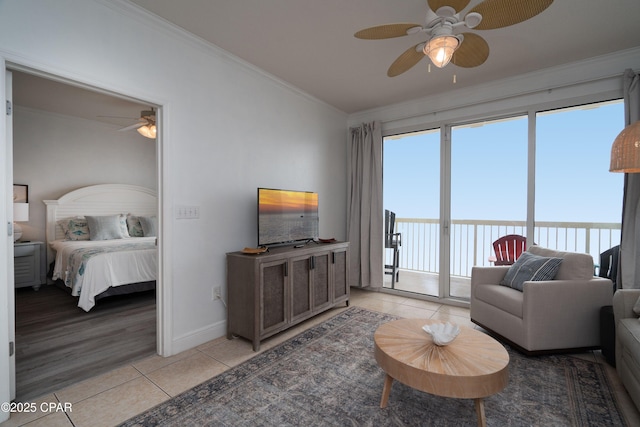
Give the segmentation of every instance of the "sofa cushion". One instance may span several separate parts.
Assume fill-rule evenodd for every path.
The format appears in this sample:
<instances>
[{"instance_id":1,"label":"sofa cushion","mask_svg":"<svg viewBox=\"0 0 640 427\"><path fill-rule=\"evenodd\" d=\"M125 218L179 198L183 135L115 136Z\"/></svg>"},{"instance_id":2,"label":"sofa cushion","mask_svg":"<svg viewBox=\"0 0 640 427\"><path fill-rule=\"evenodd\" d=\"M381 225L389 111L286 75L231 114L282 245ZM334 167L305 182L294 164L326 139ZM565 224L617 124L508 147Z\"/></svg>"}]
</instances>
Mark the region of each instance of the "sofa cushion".
<instances>
[{"instance_id":1,"label":"sofa cushion","mask_svg":"<svg viewBox=\"0 0 640 427\"><path fill-rule=\"evenodd\" d=\"M634 318L624 318L619 321L616 327L616 339L620 340L623 347L628 349L629 352L639 358L640 358L640 322Z\"/></svg>"},{"instance_id":2,"label":"sofa cushion","mask_svg":"<svg viewBox=\"0 0 640 427\"><path fill-rule=\"evenodd\" d=\"M523 293L509 287L492 285L484 285L475 287L474 298L492 306L498 307L500 311L505 311L520 318L523 318Z\"/></svg>"},{"instance_id":3,"label":"sofa cushion","mask_svg":"<svg viewBox=\"0 0 640 427\"><path fill-rule=\"evenodd\" d=\"M640 296L636 301L632 309L634 313L638 316L640 316Z\"/></svg>"},{"instance_id":4,"label":"sofa cushion","mask_svg":"<svg viewBox=\"0 0 640 427\"><path fill-rule=\"evenodd\" d=\"M563 259L554 257L545 257L532 254L528 252L523 252L516 262L510 267L500 285L507 286L520 291L523 291L524 282L529 281L537 281L552 280L556 275Z\"/></svg>"},{"instance_id":5,"label":"sofa cushion","mask_svg":"<svg viewBox=\"0 0 640 427\"><path fill-rule=\"evenodd\" d=\"M562 258L563 261L556 275L555 279L559 280L590 279L594 277L594 265L592 256L588 254L571 252L557 251L534 245L526 251L533 254L546 257L555 257Z\"/></svg>"}]
</instances>

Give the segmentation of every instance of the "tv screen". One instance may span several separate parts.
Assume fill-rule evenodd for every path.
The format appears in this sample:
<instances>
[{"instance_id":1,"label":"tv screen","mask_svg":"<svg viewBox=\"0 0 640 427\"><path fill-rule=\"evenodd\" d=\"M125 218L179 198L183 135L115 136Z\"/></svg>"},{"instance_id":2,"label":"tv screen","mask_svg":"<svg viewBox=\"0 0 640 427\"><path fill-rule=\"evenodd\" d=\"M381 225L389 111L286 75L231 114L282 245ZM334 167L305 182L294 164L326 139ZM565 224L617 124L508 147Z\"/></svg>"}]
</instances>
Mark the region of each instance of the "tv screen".
<instances>
[{"instance_id":1,"label":"tv screen","mask_svg":"<svg viewBox=\"0 0 640 427\"><path fill-rule=\"evenodd\" d=\"M264 246L317 239L319 235L318 194L313 192L263 188L258 188L258 246Z\"/></svg>"}]
</instances>

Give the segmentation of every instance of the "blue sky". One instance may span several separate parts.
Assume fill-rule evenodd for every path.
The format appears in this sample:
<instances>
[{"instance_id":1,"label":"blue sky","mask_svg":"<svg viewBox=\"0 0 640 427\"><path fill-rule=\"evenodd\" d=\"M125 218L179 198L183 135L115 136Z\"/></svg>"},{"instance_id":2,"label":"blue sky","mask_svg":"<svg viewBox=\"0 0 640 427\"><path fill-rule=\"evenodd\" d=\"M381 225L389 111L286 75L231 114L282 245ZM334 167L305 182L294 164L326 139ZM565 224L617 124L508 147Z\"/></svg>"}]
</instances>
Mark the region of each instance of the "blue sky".
<instances>
[{"instance_id":1,"label":"blue sky","mask_svg":"<svg viewBox=\"0 0 640 427\"><path fill-rule=\"evenodd\" d=\"M538 115L536 137L536 221L619 222L621 213L623 174L609 172L610 145L623 127L623 102L599 104L599 108L559 110ZM452 132L452 218L459 219L526 220L527 137L527 118L522 118L486 123L482 126L455 127ZM440 134L434 131L399 139L386 139L384 146L384 208L394 210L398 217L425 218L439 218L440 156Z\"/></svg>"}]
</instances>

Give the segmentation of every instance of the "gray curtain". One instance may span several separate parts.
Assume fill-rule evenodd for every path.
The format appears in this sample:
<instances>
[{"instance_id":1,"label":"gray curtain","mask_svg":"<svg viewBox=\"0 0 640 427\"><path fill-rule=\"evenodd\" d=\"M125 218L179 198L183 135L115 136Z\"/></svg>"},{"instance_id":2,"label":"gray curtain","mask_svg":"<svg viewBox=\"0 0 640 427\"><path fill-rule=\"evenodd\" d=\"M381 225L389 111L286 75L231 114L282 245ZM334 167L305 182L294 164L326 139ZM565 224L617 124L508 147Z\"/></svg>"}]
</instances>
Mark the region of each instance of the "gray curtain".
<instances>
[{"instance_id":1,"label":"gray curtain","mask_svg":"<svg viewBox=\"0 0 640 427\"><path fill-rule=\"evenodd\" d=\"M366 123L350 129L350 135L348 169L347 233L350 244L350 286L381 288L383 283L383 235L382 200L382 140L381 123L377 121L370 123Z\"/></svg>"},{"instance_id":2,"label":"gray curtain","mask_svg":"<svg viewBox=\"0 0 640 427\"><path fill-rule=\"evenodd\" d=\"M618 287L627 288L640 288L640 174L636 173L625 174L623 205L622 230L620 250L620 263ZM625 117L625 126L640 120L640 75L629 69L624 72L623 82Z\"/></svg>"}]
</instances>

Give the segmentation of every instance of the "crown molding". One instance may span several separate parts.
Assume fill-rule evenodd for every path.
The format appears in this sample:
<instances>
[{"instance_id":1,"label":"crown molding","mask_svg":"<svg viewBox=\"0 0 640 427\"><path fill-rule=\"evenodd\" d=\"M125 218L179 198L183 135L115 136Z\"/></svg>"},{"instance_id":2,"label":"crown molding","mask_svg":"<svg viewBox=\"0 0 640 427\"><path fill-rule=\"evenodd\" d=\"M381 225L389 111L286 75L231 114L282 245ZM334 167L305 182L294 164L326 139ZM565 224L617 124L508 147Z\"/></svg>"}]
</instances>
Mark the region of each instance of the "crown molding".
<instances>
[{"instance_id":1,"label":"crown molding","mask_svg":"<svg viewBox=\"0 0 640 427\"><path fill-rule=\"evenodd\" d=\"M451 110L462 109L467 107L545 92L549 93L557 89L571 87L614 78L618 79L626 68L640 69L640 47L638 47L571 63L561 65L462 89L458 89L443 93L354 113L349 116L348 121L350 126L362 122L376 120L387 122L437 114Z\"/></svg>"}]
</instances>

